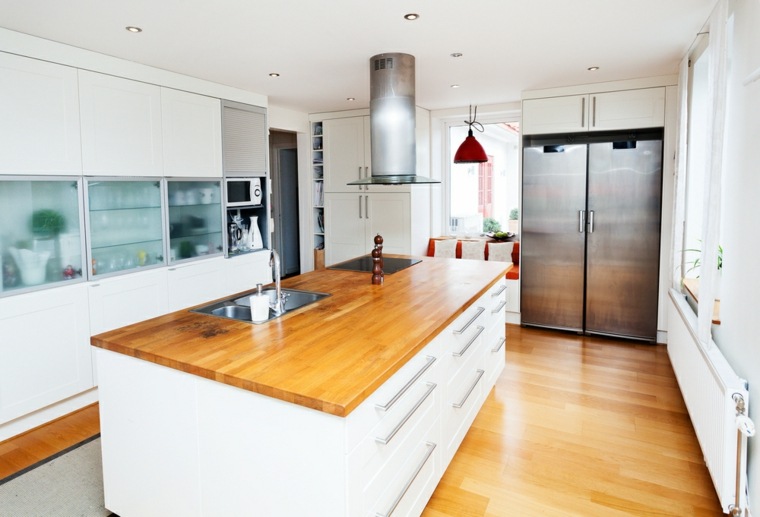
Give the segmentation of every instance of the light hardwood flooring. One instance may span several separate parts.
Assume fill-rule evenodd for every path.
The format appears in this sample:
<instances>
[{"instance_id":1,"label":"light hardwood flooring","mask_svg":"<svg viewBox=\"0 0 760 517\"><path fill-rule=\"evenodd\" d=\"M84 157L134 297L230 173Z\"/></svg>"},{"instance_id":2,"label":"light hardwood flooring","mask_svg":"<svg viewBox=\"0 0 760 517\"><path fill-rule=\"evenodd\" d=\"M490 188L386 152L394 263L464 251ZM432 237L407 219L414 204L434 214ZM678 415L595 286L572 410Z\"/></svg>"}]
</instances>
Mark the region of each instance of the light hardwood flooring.
<instances>
[{"instance_id":1,"label":"light hardwood flooring","mask_svg":"<svg viewBox=\"0 0 760 517\"><path fill-rule=\"evenodd\" d=\"M507 365L423 513L424 517L504 517L530 515L553 516L718 516L722 514L664 347L633 344L626 342L507 325ZM0 444L0 479L99 432L97 405L92 406Z\"/></svg>"}]
</instances>

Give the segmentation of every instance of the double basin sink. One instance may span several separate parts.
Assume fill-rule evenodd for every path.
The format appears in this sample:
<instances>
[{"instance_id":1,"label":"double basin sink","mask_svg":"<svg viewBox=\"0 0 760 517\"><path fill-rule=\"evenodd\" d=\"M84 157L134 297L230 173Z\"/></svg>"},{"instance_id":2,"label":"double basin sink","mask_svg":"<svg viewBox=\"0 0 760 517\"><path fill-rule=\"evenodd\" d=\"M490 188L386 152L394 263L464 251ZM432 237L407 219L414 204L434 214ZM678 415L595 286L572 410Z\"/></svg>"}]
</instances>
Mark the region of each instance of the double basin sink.
<instances>
[{"instance_id":1,"label":"double basin sink","mask_svg":"<svg viewBox=\"0 0 760 517\"><path fill-rule=\"evenodd\" d=\"M251 291L242 296L230 298L191 310L193 312L257 324L266 323L278 317L330 296L328 293L324 293L283 288L281 289L284 311L278 315L273 309L276 299L276 291L274 287L269 287L262 290L265 295L269 297L270 306L269 315L266 320L252 321L251 297L256 295L256 291Z\"/></svg>"}]
</instances>

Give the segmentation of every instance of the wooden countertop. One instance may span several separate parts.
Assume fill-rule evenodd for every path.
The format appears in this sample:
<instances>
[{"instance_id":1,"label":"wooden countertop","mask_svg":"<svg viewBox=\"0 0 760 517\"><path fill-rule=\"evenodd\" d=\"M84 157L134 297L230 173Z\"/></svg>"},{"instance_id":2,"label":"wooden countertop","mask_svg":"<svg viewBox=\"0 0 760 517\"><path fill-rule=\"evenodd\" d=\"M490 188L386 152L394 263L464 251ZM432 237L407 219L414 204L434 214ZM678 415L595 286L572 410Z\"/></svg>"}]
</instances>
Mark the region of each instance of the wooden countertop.
<instances>
[{"instance_id":1,"label":"wooden countertop","mask_svg":"<svg viewBox=\"0 0 760 517\"><path fill-rule=\"evenodd\" d=\"M92 345L342 417L346 416L389 378L491 286L505 275L506 263L423 257L421 263L384 277L384 285L371 285L371 273L322 269L282 281L282 287L331 293L329 297L264 324L251 324L182 310L91 337Z\"/></svg>"}]
</instances>

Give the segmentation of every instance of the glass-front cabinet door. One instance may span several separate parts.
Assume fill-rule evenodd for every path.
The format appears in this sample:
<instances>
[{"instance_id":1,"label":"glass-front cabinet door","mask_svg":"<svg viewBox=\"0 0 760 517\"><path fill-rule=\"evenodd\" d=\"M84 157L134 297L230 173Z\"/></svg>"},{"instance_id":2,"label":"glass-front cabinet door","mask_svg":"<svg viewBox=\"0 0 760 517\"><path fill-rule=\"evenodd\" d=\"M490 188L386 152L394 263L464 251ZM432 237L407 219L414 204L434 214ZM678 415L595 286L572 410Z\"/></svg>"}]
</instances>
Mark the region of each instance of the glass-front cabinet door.
<instances>
[{"instance_id":1,"label":"glass-front cabinet door","mask_svg":"<svg viewBox=\"0 0 760 517\"><path fill-rule=\"evenodd\" d=\"M0 283L0 297L57 283L70 282L82 278L84 229L80 216L81 198L80 194L81 182L78 178L12 177L1 177L0 182L0 269L2 276Z\"/></svg>"},{"instance_id":2,"label":"glass-front cabinet door","mask_svg":"<svg viewBox=\"0 0 760 517\"><path fill-rule=\"evenodd\" d=\"M223 253L223 239L221 182L217 180L167 180L169 236L169 263L175 262Z\"/></svg>"},{"instance_id":3,"label":"glass-front cabinet door","mask_svg":"<svg viewBox=\"0 0 760 517\"><path fill-rule=\"evenodd\" d=\"M161 182L157 178L148 180L87 178L87 214L90 240L89 245L89 263L91 278L131 271L140 268L161 266L165 264L163 237L162 194Z\"/></svg>"}]
</instances>

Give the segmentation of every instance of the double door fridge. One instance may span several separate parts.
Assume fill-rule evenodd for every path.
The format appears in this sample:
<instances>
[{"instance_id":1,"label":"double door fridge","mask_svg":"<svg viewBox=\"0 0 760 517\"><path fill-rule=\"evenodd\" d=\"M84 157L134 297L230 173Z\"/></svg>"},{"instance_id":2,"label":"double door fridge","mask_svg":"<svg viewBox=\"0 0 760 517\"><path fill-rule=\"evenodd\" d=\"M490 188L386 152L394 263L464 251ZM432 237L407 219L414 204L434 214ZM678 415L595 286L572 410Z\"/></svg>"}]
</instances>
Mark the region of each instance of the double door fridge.
<instances>
[{"instance_id":1,"label":"double door fridge","mask_svg":"<svg viewBox=\"0 0 760 517\"><path fill-rule=\"evenodd\" d=\"M523 141L523 191L521 249L521 323L528 325L655 342L657 330L662 174L662 129L632 132L561 136L524 136Z\"/></svg>"}]
</instances>

